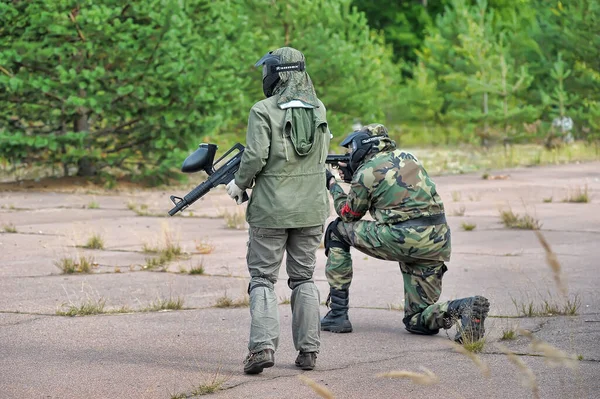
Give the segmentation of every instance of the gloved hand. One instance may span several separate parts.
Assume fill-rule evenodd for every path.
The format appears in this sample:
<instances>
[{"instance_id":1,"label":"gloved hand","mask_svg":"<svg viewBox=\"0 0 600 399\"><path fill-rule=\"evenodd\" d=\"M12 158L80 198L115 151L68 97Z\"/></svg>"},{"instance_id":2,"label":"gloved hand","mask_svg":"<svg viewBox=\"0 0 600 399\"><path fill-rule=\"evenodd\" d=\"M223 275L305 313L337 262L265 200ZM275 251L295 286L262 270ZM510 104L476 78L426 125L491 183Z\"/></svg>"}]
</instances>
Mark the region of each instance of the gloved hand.
<instances>
[{"instance_id":1,"label":"gloved hand","mask_svg":"<svg viewBox=\"0 0 600 399\"><path fill-rule=\"evenodd\" d=\"M334 175L328 170L330 169L326 169L326 188L329 190L332 183L334 183L330 180L332 179L336 180L335 179Z\"/></svg>"},{"instance_id":2,"label":"gloved hand","mask_svg":"<svg viewBox=\"0 0 600 399\"><path fill-rule=\"evenodd\" d=\"M238 187L235 183L235 179L233 179L226 185L227 192L230 197L235 200L238 205L242 204L243 200L242 199L245 191Z\"/></svg>"}]
</instances>

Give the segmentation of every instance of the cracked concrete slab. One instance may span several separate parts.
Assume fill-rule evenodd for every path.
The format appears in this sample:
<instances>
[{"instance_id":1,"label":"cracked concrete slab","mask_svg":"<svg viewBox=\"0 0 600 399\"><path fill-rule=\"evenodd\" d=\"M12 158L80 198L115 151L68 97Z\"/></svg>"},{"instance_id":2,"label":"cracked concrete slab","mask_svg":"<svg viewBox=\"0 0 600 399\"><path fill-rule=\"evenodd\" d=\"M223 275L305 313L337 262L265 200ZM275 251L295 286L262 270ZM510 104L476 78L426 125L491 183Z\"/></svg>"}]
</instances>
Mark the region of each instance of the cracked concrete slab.
<instances>
[{"instance_id":1,"label":"cracked concrete slab","mask_svg":"<svg viewBox=\"0 0 600 399\"><path fill-rule=\"evenodd\" d=\"M265 397L274 398L317 397L297 376L302 374L329 388L336 397L460 397L521 398L532 397L532 390L521 385L522 374L497 347L500 343L519 356L536 375L540 398L592 398L600 387L600 317L599 276L596 271L600 225L600 162L491 172L508 176L507 180L483 180L479 174L436 177L453 233L453 253L444 282L442 301L477 294L488 296L492 305L482 358L490 367L491 377L486 379L470 360L449 347L453 329L433 337L411 336L402 327L403 312L396 310L403 302L402 279L397 263L376 260L353 250L354 270L349 313L355 329L351 335L322 334L322 347L315 372L300 372L292 365L296 354L292 345L289 305L280 304L281 338L275 366L254 378L241 373L249 326L248 308L221 309L212 307L223 294L236 301L245 299L248 277L245 262L247 230L227 229L225 215L240 211L219 187L187 210L184 217L163 217L171 205L168 196L185 194L186 188L136 191L104 192L83 185L69 192L0 191L0 343L0 390L4 397L95 398L168 398L180 393L191 394L193 387L225 376L223 389L213 395L225 398ZM565 299L557 289L541 245L532 231L506 229L499 221L499 208L510 206L515 213L529 213L542 223L542 232L559 259L571 300L580 300L579 316L527 317L515 318L520 306L540 308L545 302L565 307ZM504 330L533 330L536 337L570 355L582 357L576 370L548 365L525 337L502 341ZM162 246L167 229L184 254L152 271L143 269L147 258L158 256L143 252L145 247ZM56 316L57 308L102 300L107 310L126 307L134 313L73 317ZM377 374L393 370L419 371L421 366L432 370L441 380L436 386L418 386L406 380L378 378ZM63 275L53 263L61 257L93 256L97 265L90 274ZM166 312L137 312L158 299L182 298L185 310ZM315 278L323 302L329 289L324 275L325 255L319 250ZM581 204L560 202L574 189L586 186L592 202ZM275 291L283 303L290 297L284 265ZM80 248L92 234L101 234L105 244L103 251ZM130 208L143 206L153 216L140 216ZM187 275L191 268L203 266L205 275ZM462 231L462 222L477 224L474 231ZM2 231L7 224L16 226L17 234ZM453 214L464 207L464 216ZM88 209L93 202L99 209Z\"/></svg>"}]
</instances>

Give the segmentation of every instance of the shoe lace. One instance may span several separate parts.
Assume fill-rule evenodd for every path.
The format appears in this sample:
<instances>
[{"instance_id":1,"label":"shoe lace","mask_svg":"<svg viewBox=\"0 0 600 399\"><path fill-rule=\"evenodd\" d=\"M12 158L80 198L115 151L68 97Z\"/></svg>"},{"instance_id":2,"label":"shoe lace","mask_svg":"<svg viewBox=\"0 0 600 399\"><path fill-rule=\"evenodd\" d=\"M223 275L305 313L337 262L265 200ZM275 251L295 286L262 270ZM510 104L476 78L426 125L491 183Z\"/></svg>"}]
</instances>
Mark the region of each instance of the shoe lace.
<instances>
[{"instance_id":1,"label":"shoe lace","mask_svg":"<svg viewBox=\"0 0 600 399\"><path fill-rule=\"evenodd\" d=\"M250 362L256 355L256 353L250 352L246 357L243 363L246 364Z\"/></svg>"}]
</instances>

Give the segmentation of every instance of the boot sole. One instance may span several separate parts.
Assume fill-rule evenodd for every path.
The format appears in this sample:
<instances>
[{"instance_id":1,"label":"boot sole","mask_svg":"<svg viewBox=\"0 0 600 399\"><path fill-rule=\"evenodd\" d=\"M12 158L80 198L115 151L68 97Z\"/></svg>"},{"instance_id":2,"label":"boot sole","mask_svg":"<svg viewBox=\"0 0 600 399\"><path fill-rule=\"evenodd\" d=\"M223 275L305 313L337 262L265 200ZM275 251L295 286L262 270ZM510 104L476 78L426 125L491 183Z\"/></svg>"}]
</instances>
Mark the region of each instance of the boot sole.
<instances>
[{"instance_id":1,"label":"boot sole","mask_svg":"<svg viewBox=\"0 0 600 399\"><path fill-rule=\"evenodd\" d=\"M487 317L490 308L490 304L488 299L484 297L477 296L475 300L472 305L472 318L478 319L481 321L473 327L470 331L462 333L471 336L470 341L475 342L480 340L484 337L485 333L484 321ZM461 343L463 342L462 335L459 340L455 340L456 342Z\"/></svg>"},{"instance_id":2,"label":"boot sole","mask_svg":"<svg viewBox=\"0 0 600 399\"><path fill-rule=\"evenodd\" d=\"M352 327L343 327L339 328L333 327L321 327L321 331L328 331L334 333L350 333L353 331Z\"/></svg>"}]
</instances>

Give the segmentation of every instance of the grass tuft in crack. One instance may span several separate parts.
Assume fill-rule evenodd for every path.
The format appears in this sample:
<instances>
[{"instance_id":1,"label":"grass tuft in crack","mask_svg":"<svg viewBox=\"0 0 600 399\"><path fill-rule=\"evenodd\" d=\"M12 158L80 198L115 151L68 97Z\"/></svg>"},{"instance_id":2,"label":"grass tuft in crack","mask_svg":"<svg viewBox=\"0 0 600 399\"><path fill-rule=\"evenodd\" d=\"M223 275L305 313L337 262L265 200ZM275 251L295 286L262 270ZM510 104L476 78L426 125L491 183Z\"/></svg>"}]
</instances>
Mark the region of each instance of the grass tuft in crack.
<instances>
[{"instance_id":1,"label":"grass tuft in crack","mask_svg":"<svg viewBox=\"0 0 600 399\"><path fill-rule=\"evenodd\" d=\"M79 259L64 257L54 262L55 266L57 266L62 272L62 274L87 273L92 273L92 268L96 265L93 257L80 256Z\"/></svg>"},{"instance_id":2,"label":"grass tuft in crack","mask_svg":"<svg viewBox=\"0 0 600 399\"><path fill-rule=\"evenodd\" d=\"M11 223L7 224L4 224L3 227L4 232L9 233L17 233L17 229L15 225Z\"/></svg>"},{"instance_id":3,"label":"grass tuft in crack","mask_svg":"<svg viewBox=\"0 0 600 399\"><path fill-rule=\"evenodd\" d=\"M82 247L89 249L104 249L104 241L102 237L98 234L93 234L87 241L85 245Z\"/></svg>"},{"instance_id":4,"label":"grass tuft in crack","mask_svg":"<svg viewBox=\"0 0 600 399\"><path fill-rule=\"evenodd\" d=\"M542 226L538 219L535 218L528 214L521 216L515 213L510 209L506 210L500 210L500 217L502 222L506 227L515 229L532 230L539 230Z\"/></svg>"}]
</instances>

